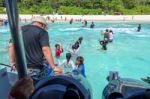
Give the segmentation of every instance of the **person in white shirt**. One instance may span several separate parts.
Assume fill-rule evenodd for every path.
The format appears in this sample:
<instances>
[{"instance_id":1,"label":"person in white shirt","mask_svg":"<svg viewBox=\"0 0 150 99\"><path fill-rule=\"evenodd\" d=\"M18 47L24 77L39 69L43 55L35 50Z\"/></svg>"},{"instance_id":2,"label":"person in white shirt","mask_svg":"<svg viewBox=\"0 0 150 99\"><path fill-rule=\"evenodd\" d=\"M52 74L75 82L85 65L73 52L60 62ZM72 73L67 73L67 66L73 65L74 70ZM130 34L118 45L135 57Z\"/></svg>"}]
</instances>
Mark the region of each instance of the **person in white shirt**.
<instances>
[{"instance_id":1,"label":"person in white shirt","mask_svg":"<svg viewBox=\"0 0 150 99\"><path fill-rule=\"evenodd\" d=\"M61 65L64 71L64 73L71 72L72 72L72 70L76 69L76 67L74 63L71 59L71 53L67 53L66 55L66 59L62 61L62 64L61 62L60 67Z\"/></svg>"},{"instance_id":2,"label":"person in white shirt","mask_svg":"<svg viewBox=\"0 0 150 99\"><path fill-rule=\"evenodd\" d=\"M109 42L113 42L113 31L111 29L109 32Z\"/></svg>"}]
</instances>

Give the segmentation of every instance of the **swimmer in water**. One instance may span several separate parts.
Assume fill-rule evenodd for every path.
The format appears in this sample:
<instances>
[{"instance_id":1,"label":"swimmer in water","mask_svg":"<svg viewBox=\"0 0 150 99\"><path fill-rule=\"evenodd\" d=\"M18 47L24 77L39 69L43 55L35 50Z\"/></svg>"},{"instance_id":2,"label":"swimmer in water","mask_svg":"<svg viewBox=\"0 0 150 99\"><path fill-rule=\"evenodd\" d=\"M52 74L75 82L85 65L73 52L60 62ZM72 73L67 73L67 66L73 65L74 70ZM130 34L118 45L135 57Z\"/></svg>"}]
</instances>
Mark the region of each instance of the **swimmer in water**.
<instances>
[{"instance_id":1,"label":"swimmer in water","mask_svg":"<svg viewBox=\"0 0 150 99\"><path fill-rule=\"evenodd\" d=\"M150 77L146 77L148 78L141 78L141 81L142 79L145 83L146 82L150 84Z\"/></svg>"},{"instance_id":2,"label":"swimmer in water","mask_svg":"<svg viewBox=\"0 0 150 99\"><path fill-rule=\"evenodd\" d=\"M4 22L3 22L6 27L8 23L8 20L4 20Z\"/></svg>"},{"instance_id":3,"label":"swimmer in water","mask_svg":"<svg viewBox=\"0 0 150 99\"><path fill-rule=\"evenodd\" d=\"M86 77L85 72L84 59L82 56L78 56L76 59L75 65L77 66L77 69L72 71L75 73L76 72L80 73L83 77Z\"/></svg>"},{"instance_id":4,"label":"swimmer in water","mask_svg":"<svg viewBox=\"0 0 150 99\"><path fill-rule=\"evenodd\" d=\"M104 40L109 40L109 30L107 28L104 34Z\"/></svg>"},{"instance_id":5,"label":"swimmer in water","mask_svg":"<svg viewBox=\"0 0 150 99\"><path fill-rule=\"evenodd\" d=\"M140 32L141 30L141 24L139 24L139 26L137 28L137 32Z\"/></svg>"},{"instance_id":6,"label":"swimmer in water","mask_svg":"<svg viewBox=\"0 0 150 99\"><path fill-rule=\"evenodd\" d=\"M55 56L56 58L60 58L61 54L62 52L63 54L63 49L60 44L56 44L55 47Z\"/></svg>"},{"instance_id":7,"label":"swimmer in water","mask_svg":"<svg viewBox=\"0 0 150 99\"><path fill-rule=\"evenodd\" d=\"M73 19L71 19L69 23L72 24L73 23Z\"/></svg>"},{"instance_id":8,"label":"swimmer in water","mask_svg":"<svg viewBox=\"0 0 150 99\"><path fill-rule=\"evenodd\" d=\"M67 50L70 54L71 53L72 57L72 61L73 59L74 63L77 57L78 55L79 57L79 52L83 38L84 37L79 37L77 41L73 44L70 44L70 45Z\"/></svg>"},{"instance_id":9,"label":"swimmer in water","mask_svg":"<svg viewBox=\"0 0 150 99\"><path fill-rule=\"evenodd\" d=\"M75 45L77 49L79 48L83 40L83 37L79 37L79 39L75 42L74 46Z\"/></svg>"},{"instance_id":10,"label":"swimmer in water","mask_svg":"<svg viewBox=\"0 0 150 99\"><path fill-rule=\"evenodd\" d=\"M87 20L84 20L83 22L83 26L81 27L87 27Z\"/></svg>"},{"instance_id":11,"label":"swimmer in water","mask_svg":"<svg viewBox=\"0 0 150 99\"><path fill-rule=\"evenodd\" d=\"M66 53L66 59L62 61L63 62L59 65L62 66L63 66L65 72L70 72L76 68L74 63L71 58L72 57L71 53Z\"/></svg>"},{"instance_id":12,"label":"swimmer in water","mask_svg":"<svg viewBox=\"0 0 150 99\"><path fill-rule=\"evenodd\" d=\"M56 21L53 19L50 21L53 23Z\"/></svg>"},{"instance_id":13,"label":"swimmer in water","mask_svg":"<svg viewBox=\"0 0 150 99\"><path fill-rule=\"evenodd\" d=\"M77 45L73 45L72 48L73 53L77 53L78 51L78 46Z\"/></svg>"},{"instance_id":14,"label":"swimmer in water","mask_svg":"<svg viewBox=\"0 0 150 99\"><path fill-rule=\"evenodd\" d=\"M77 45L73 45L71 50L67 50L69 51L70 54L71 52L72 59L74 63L76 59L79 55L79 47L78 49Z\"/></svg>"},{"instance_id":15,"label":"swimmer in water","mask_svg":"<svg viewBox=\"0 0 150 99\"><path fill-rule=\"evenodd\" d=\"M3 24L3 20L1 18L0 20L0 26L4 25Z\"/></svg>"},{"instance_id":16,"label":"swimmer in water","mask_svg":"<svg viewBox=\"0 0 150 99\"><path fill-rule=\"evenodd\" d=\"M80 43L78 42L77 42L74 44L77 49L80 47Z\"/></svg>"},{"instance_id":17,"label":"swimmer in water","mask_svg":"<svg viewBox=\"0 0 150 99\"><path fill-rule=\"evenodd\" d=\"M102 48L103 50L107 50L107 47L108 41L106 40L101 41L99 40L100 45L102 45Z\"/></svg>"},{"instance_id":18,"label":"swimmer in water","mask_svg":"<svg viewBox=\"0 0 150 99\"><path fill-rule=\"evenodd\" d=\"M94 22L92 22L90 26L90 28L94 28L95 26Z\"/></svg>"},{"instance_id":19,"label":"swimmer in water","mask_svg":"<svg viewBox=\"0 0 150 99\"><path fill-rule=\"evenodd\" d=\"M109 30L109 42L113 42L113 31L111 30Z\"/></svg>"},{"instance_id":20,"label":"swimmer in water","mask_svg":"<svg viewBox=\"0 0 150 99\"><path fill-rule=\"evenodd\" d=\"M83 40L83 37L79 37L78 42L81 44Z\"/></svg>"}]
</instances>

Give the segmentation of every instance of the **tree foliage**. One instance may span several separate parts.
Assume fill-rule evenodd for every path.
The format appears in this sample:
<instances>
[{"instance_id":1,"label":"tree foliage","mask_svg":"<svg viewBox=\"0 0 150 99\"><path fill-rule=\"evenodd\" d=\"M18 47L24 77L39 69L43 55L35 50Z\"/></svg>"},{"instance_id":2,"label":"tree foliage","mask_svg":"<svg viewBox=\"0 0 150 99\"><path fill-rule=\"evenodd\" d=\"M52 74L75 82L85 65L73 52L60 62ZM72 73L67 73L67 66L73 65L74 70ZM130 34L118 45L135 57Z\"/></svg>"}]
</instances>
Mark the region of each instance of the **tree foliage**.
<instances>
[{"instance_id":1,"label":"tree foliage","mask_svg":"<svg viewBox=\"0 0 150 99\"><path fill-rule=\"evenodd\" d=\"M17 0L18 4L19 11L20 13L35 14L52 14L53 12L57 13L66 14L100 14L103 12L106 14L113 14L116 12L118 12L124 14L142 14L140 13L146 14L150 14L150 10L149 12L150 6L150 0ZM0 13L4 13L4 0L0 0Z\"/></svg>"}]
</instances>

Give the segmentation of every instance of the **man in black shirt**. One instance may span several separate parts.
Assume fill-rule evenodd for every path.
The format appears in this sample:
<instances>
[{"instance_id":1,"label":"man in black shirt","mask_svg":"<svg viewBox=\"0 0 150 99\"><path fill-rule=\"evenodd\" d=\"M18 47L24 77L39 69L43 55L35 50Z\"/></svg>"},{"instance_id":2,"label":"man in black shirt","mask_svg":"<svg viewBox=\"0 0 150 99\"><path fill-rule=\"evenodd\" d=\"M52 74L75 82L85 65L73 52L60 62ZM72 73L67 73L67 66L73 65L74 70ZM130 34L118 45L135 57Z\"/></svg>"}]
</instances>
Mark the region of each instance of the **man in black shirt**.
<instances>
[{"instance_id":1,"label":"man in black shirt","mask_svg":"<svg viewBox=\"0 0 150 99\"><path fill-rule=\"evenodd\" d=\"M54 65L54 63L53 59L52 54L49 43L49 39L48 32L46 30L48 27L46 21L43 17L34 17L36 18L32 19L32 23L31 25L27 25L22 27L22 32L24 44L25 52L27 63L28 68L32 68L35 69L39 68L41 70L43 67L44 62L45 64L45 60L49 65L52 70L57 74L63 73L62 72L61 68L56 68ZM16 68L14 68L15 61L15 57L13 49L13 44L11 40L8 46L8 49L9 53L10 63L12 67L12 70Z\"/></svg>"}]
</instances>

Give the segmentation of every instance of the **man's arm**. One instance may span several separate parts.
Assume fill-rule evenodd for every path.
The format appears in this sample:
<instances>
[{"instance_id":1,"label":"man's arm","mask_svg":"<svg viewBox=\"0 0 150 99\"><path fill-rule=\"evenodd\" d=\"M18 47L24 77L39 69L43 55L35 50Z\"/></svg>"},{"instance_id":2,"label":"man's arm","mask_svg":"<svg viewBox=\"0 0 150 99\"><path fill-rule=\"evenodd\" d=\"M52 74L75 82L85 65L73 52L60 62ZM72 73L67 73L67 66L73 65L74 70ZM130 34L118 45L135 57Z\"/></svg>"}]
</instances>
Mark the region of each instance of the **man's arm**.
<instances>
[{"instance_id":1,"label":"man's arm","mask_svg":"<svg viewBox=\"0 0 150 99\"><path fill-rule=\"evenodd\" d=\"M9 43L8 48L8 56L9 54L10 65L16 64L15 63L15 57L13 45L12 43Z\"/></svg>"},{"instance_id":2,"label":"man's arm","mask_svg":"<svg viewBox=\"0 0 150 99\"><path fill-rule=\"evenodd\" d=\"M46 46L44 47L42 47L42 49L44 56L46 59L51 69L54 69L55 68L54 63L53 56L52 58L52 53L50 47Z\"/></svg>"},{"instance_id":3,"label":"man's arm","mask_svg":"<svg viewBox=\"0 0 150 99\"><path fill-rule=\"evenodd\" d=\"M50 67L55 73L55 74L59 74L62 73L62 69L60 68L56 68L54 64L52 53L49 45L49 39L48 32L43 32L45 33L41 32L39 42L40 40L40 44L42 48L42 53L43 51L44 56L46 59Z\"/></svg>"},{"instance_id":4,"label":"man's arm","mask_svg":"<svg viewBox=\"0 0 150 99\"><path fill-rule=\"evenodd\" d=\"M46 59L50 67L55 73L56 74L61 74L62 73L62 69L58 67L56 68L54 65L54 63L51 50L50 47L46 46L44 47L42 47L42 49L44 56Z\"/></svg>"}]
</instances>

